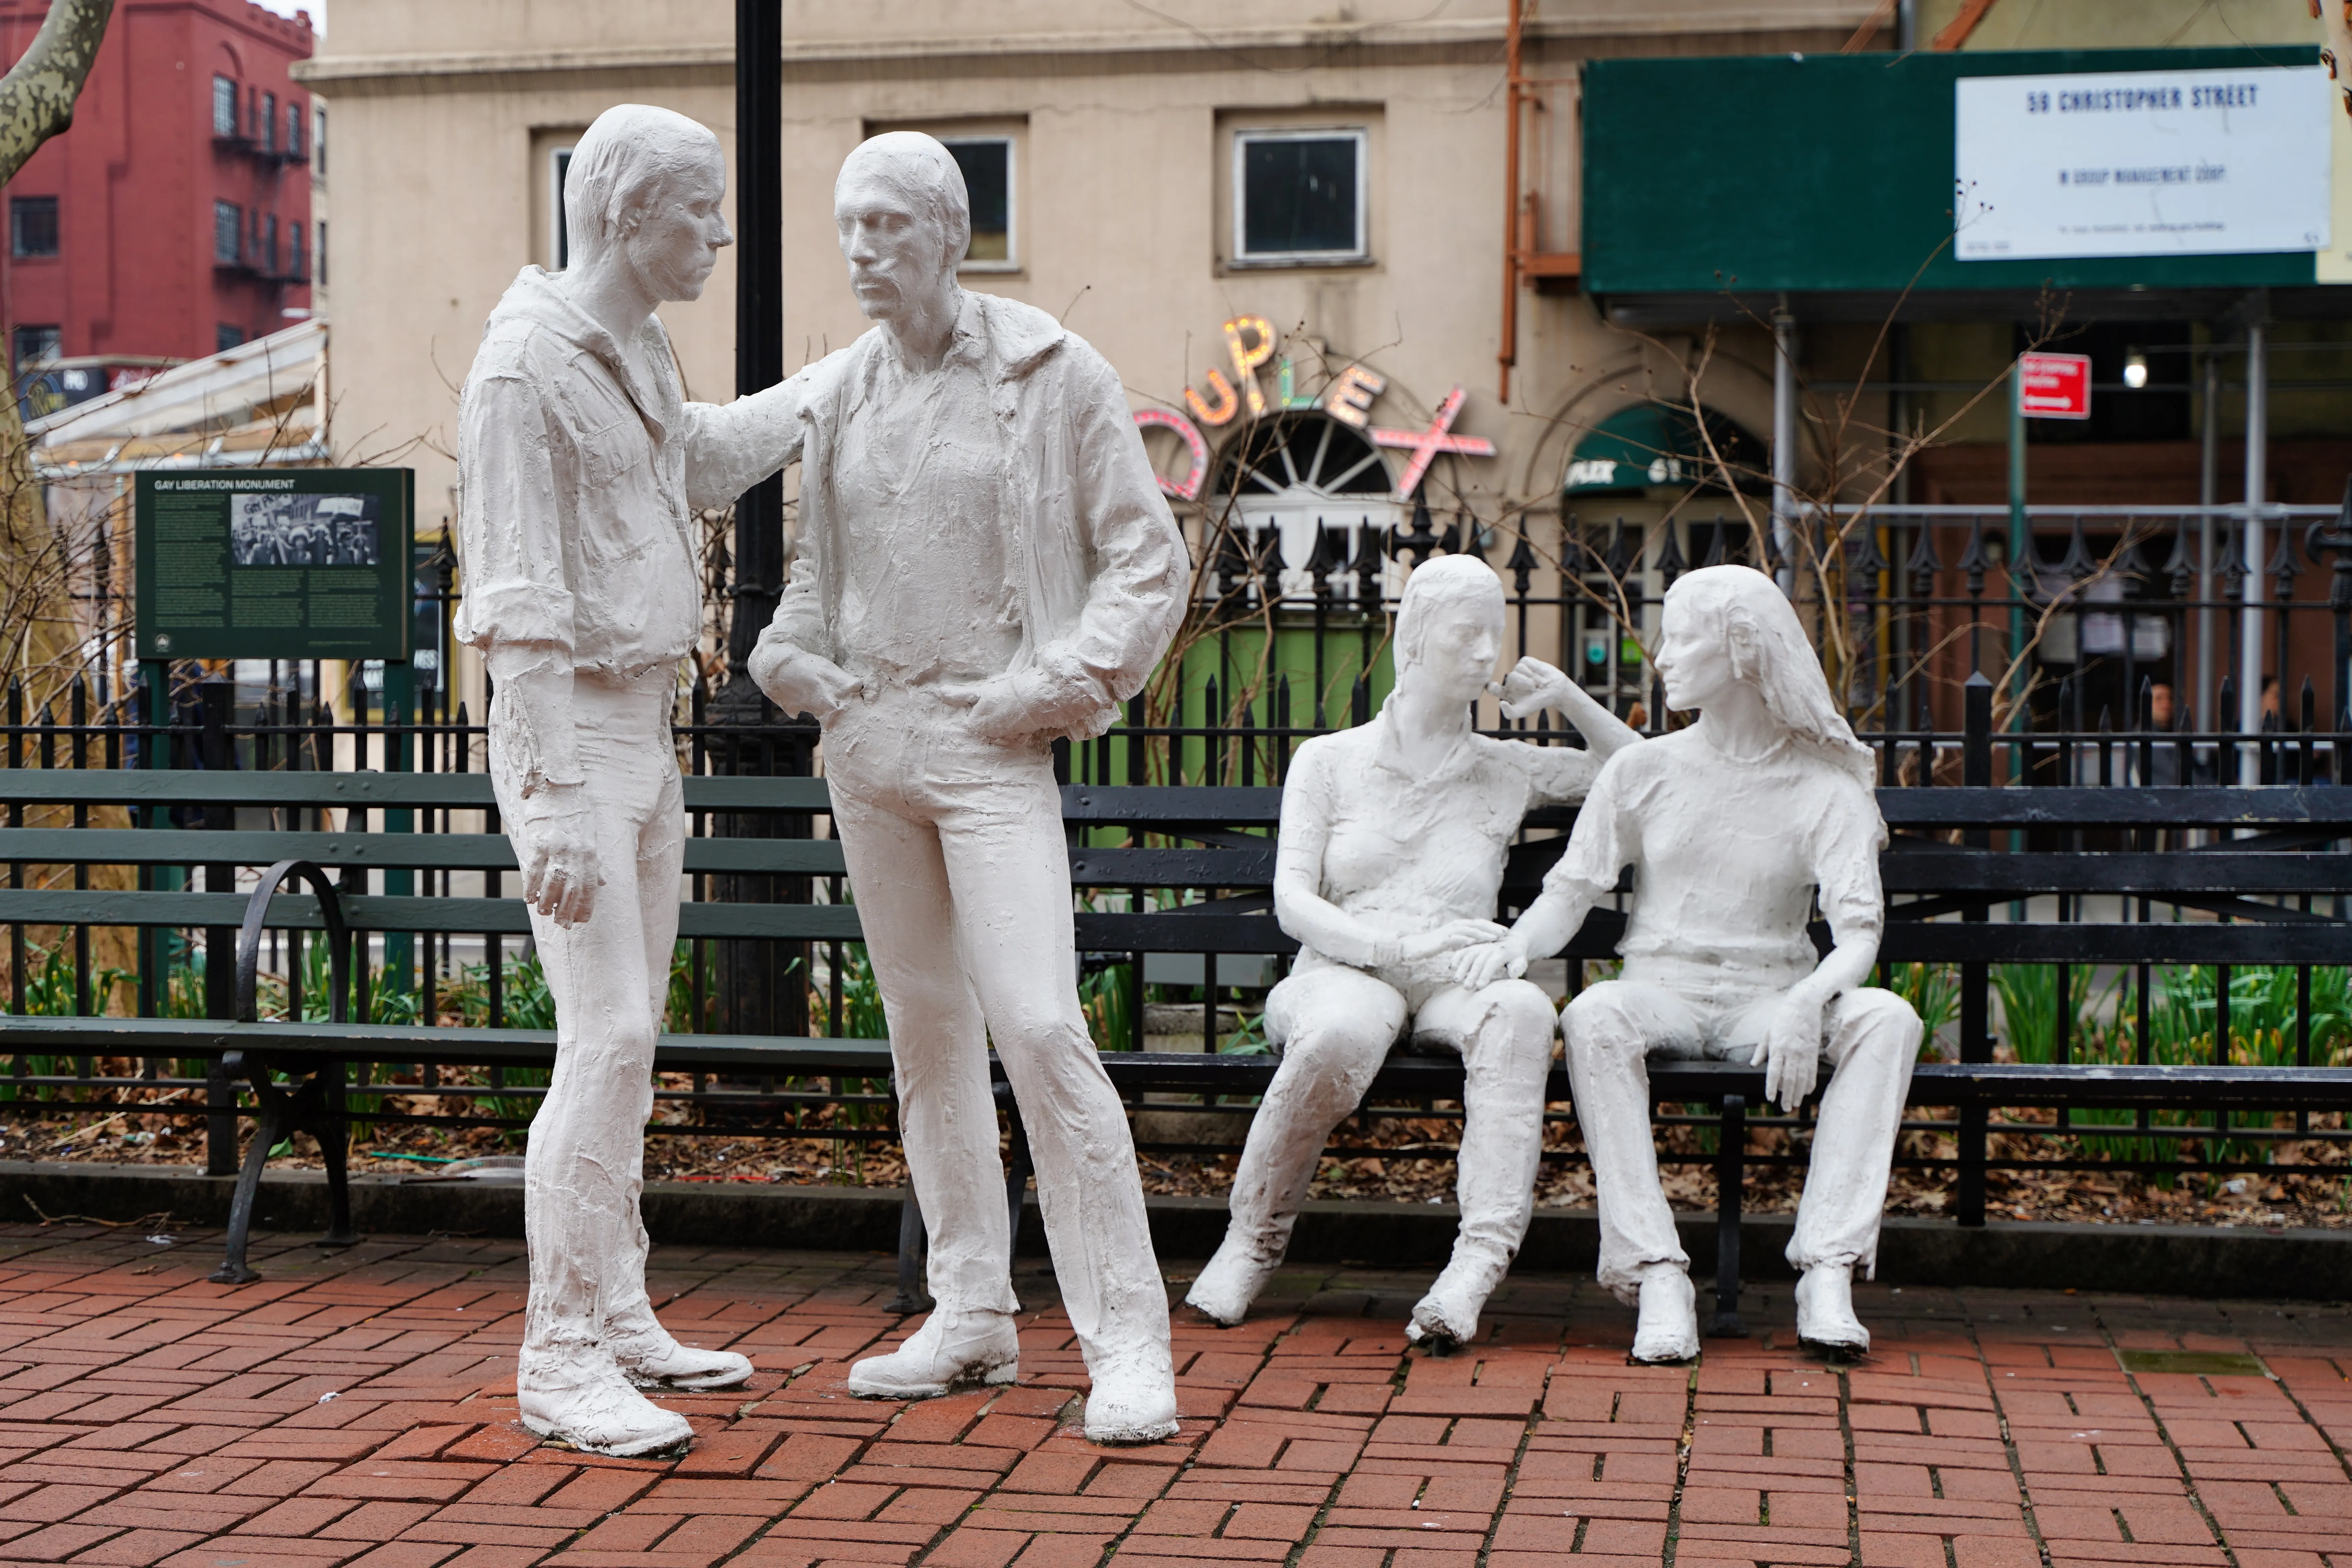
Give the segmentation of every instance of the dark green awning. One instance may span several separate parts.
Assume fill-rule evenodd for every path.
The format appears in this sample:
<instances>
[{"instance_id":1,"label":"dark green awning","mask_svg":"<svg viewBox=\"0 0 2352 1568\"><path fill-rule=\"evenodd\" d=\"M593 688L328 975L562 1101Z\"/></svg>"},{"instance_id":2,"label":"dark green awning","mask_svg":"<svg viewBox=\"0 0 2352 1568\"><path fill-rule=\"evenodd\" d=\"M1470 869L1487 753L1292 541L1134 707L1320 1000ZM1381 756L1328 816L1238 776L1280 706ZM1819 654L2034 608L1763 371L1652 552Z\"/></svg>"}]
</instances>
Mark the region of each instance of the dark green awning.
<instances>
[{"instance_id":1,"label":"dark green awning","mask_svg":"<svg viewBox=\"0 0 2352 1568\"><path fill-rule=\"evenodd\" d=\"M1689 410L1668 405L1648 403L1631 405L1609 416L1578 440L1569 467L1563 493L1570 496L1643 490L1652 487L1723 487L1715 463ZM1744 489L1766 484L1763 445L1726 416L1708 411L1706 428L1724 463L1731 467L1737 487Z\"/></svg>"}]
</instances>

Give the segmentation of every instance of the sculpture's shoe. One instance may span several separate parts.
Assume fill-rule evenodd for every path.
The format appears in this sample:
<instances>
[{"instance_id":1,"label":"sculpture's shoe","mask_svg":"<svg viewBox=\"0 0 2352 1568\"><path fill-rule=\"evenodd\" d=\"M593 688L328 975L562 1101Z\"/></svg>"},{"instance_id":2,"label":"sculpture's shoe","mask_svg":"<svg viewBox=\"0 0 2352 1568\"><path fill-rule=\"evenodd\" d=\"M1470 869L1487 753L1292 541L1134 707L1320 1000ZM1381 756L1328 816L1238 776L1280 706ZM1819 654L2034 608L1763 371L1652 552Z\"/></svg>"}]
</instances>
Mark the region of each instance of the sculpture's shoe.
<instances>
[{"instance_id":1,"label":"sculpture's shoe","mask_svg":"<svg viewBox=\"0 0 2352 1568\"><path fill-rule=\"evenodd\" d=\"M1016 1327L1009 1313L954 1313L936 1309L920 1328L893 1352L859 1361L853 1366L845 1385L858 1397L915 1399L936 1397L965 1386L1010 1384L1016 1380L1019 1348Z\"/></svg>"},{"instance_id":2,"label":"sculpture's shoe","mask_svg":"<svg viewBox=\"0 0 2352 1568\"><path fill-rule=\"evenodd\" d=\"M1086 1401L1084 1433L1089 1441L1100 1444L1141 1444L1173 1436L1179 1430L1175 1386L1168 1345L1154 1342L1130 1351L1108 1355L1089 1368L1092 1384Z\"/></svg>"},{"instance_id":3,"label":"sculpture's shoe","mask_svg":"<svg viewBox=\"0 0 2352 1568\"><path fill-rule=\"evenodd\" d=\"M1481 1310L1504 1272L1503 1267L1485 1258L1454 1258L1413 1310L1406 1331L1409 1342L1443 1352L1475 1342Z\"/></svg>"},{"instance_id":4,"label":"sculpture's shoe","mask_svg":"<svg viewBox=\"0 0 2352 1568\"><path fill-rule=\"evenodd\" d=\"M1685 1272L1677 1268L1657 1270L1643 1279L1640 1287L1637 1331L1631 1355L1635 1362L1656 1363L1685 1363L1697 1356L1699 1349L1695 1289Z\"/></svg>"},{"instance_id":5,"label":"sculpture's shoe","mask_svg":"<svg viewBox=\"0 0 2352 1568\"><path fill-rule=\"evenodd\" d=\"M1867 1353L1871 1337L1853 1311L1852 1300L1852 1270L1849 1265L1817 1265L1805 1270L1795 1289L1799 1341L1834 1354L1857 1357Z\"/></svg>"},{"instance_id":6,"label":"sculpture's shoe","mask_svg":"<svg viewBox=\"0 0 2352 1568\"><path fill-rule=\"evenodd\" d=\"M740 1353L686 1346L655 1323L649 1331L608 1333L607 1342L623 1374L638 1388L670 1388L693 1393L737 1386L748 1381L754 1369L751 1361Z\"/></svg>"},{"instance_id":7,"label":"sculpture's shoe","mask_svg":"<svg viewBox=\"0 0 2352 1568\"><path fill-rule=\"evenodd\" d=\"M615 1363L601 1350L584 1350L567 1355L541 1358L525 1352L518 1375L519 1414L524 1427L543 1437L564 1442L583 1452L622 1458L673 1457L686 1452L693 1434L686 1417L652 1404L627 1381Z\"/></svg>"},{"instance_id":8,"label":"sculpture's shoe","mask_svg":"<svg viewBox=\"0 0 2352 1568\"><path fill-rule=\"evenodd\" d=\"M1280 1260L1262 1260L1248 1242L1229 1230L1214 1256L1195 1279L1184 1300L1220 1326L1234 1327L1244 1321L1249 1308Z\"/></svg>"}]
</instances>

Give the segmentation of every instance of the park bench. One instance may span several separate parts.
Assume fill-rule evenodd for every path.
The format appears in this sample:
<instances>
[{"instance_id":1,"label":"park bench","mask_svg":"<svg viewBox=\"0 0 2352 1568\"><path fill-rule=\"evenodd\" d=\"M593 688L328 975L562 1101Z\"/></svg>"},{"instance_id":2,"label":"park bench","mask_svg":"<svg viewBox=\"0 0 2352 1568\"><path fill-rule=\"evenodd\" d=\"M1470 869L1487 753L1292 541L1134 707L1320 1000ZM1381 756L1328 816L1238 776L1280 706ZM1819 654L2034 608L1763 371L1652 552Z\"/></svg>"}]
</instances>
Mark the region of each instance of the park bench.
<instances>
[{"instance_id":1,"label":"park bench","mask_svg":"<svg viewBox=\"0 0 2352 1568\"><path fill-rule=\"evenodd\" d=\"M1958 1111L1961 1222L1982 1221L1989 1112L2001 1107L2304 1112L2352 1110L2352 1068L2290 1067L1994 1063L1983 973L1989 964L2336 963L2348 956L2345 927L2327 914L2255 901L2283 893L2306 903L2352 891L2352 858L2328 847L2352 836L2352 789L2328 786L2257 788L1992 787L1982 784L1880 791L1895 842L1884 861L1891 916L1882 961L1960 966L1962 1061L1921 1063L1911 1103ZM223 1279L250 1278L241 1255L266 1152L288 1127L303 1126L328 1150L333 1240L347 1234L341 1078L346 1063L550 1066L553 1038L546 1031L253 1020L259 935L268 929L328 930L340 954L355 931L520 934L529 923L520 900L373 896L335 889L325 869L514 869L503 835L86 828L0 828L0 862L270 867L249 893L0 889L0 923L204 927L239 937L237 1016L215 1019L6 1017L0 1024L6 1053L209 1058L254 1086L261 1127L240 1173ZM1279 788L1137 788L1078 784L1064 787L1076 884L1094 895L1077 918L1077 944L1090 964L1139 961L1144 953L1286 954L1297 951L1269 913ZM482 774L18 771L0 793L25 804L316 807L369 810L476 809L491 804ZM1705 1105L1717 1130L1718 1329L1737 1328L1740 1194L1748 1109L1761 1100L1761 1070L1730 1063L1673 1063L1653 1070L1659 1103ZM656 1068L724 1075L882 1079L889 1075L886 1041L666 1034ZM1267 1056L1106 1051L1103 1065L1130 1104L1157 1092L1248 1100L1262 1094L1278 1063ZM681 910L682 937L856 941L854 905L689 903ZM1993 905L2045 894L2116 896L2203 909L2252 923L2004 922L1985 918ZM838 844L818 838L691 838L688 872L833 876L842 872ZM816 814L827 806L821 779L694 777L684 781L689 812ZM1373 1082L1371 1099L1459 1100L1459 1062L1397 1053ZM2180 830L2237 835L2192 850L1992 847L1994 841ZM1523 907L1562 844L1556 836L1517 845L1506 872L1505 905ZM1598 910L1569 951L1574 958L1612 957L1622 919ZM910 1205L901 1228L902 1301L912 1303L921 1226ZM1027 1155L1015 1115L1008 1198L1017 1222ZM1167 847L1092 847L1095 830L1171 840ZM1209 895L1177 908L1149 907L1156 890ZM237 1111L220 1092L206 1106L215 1129ZM1571 813L1538 813L1530 828L1564 828ZM1547 1098L1569 1100L1565 1069L1555 1068ZM310 892L276 890L289 877Z\"/></svg>"}]
</instances>

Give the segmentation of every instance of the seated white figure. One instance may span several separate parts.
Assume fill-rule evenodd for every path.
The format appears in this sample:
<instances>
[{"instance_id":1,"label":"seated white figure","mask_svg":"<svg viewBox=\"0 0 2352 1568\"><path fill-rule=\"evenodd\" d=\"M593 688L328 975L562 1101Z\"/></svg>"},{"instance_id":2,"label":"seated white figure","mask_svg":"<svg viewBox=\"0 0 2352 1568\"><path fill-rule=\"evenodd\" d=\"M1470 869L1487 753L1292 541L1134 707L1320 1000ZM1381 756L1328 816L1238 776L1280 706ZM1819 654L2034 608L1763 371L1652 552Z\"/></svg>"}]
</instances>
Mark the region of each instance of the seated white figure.
<instances>
[{"instance_id":1,"label":"seated white figure","mask_svg":"<svg viewBox=\"0 0 2352 1568\"><path fill-rule=\"evenodd\" d=\"M1883 933L1884 902L1877 858L1887 837L1872 789L1872 758L1841 715L1790 605L1769 578L1745 566L1715 566L1683 576L1666 595L1656 664L1670 708L1701 712L1696 724L1616 755L1601 772L1544 893L1502 942L1455 955L1455 978L1476 987L1560 950L1629 866L1634 873L1620 978L1591 986L1571 1001L1562 1018L1578 1117L1595 1172L1601 1227L1600 1282L1641 1309L1633 1354L1638 1361L1685 1361L1698 1352L1695 1294L1656 1168L1646 1058L1744 1058L1765 1064L1768 1097L1793 1109L1812 1091L1822 1062L1831 1067L1788 1260L1803 1273L1796 1294L1800 1339L1823 1348L1859 1354L1870 1338L1853 1312L1850 1279L1856 1264L1873 1268L1895 1138L1923 1029L1907 1002L1865 984ZM1819 962L1805 927L1816 900L1835 943Z\"/></svg>"},{"instance_id":2,"label":"seated white figure","mask_svg":"<svg viewBox=\"0 0 2352 1568\"><path fill-rule=\"evenodd\" d=\"M1580 799L1607 756L1639 738L1549 665L1523 658L1500 693L1511 718L1549 707L1565 712L1593 749L1547 748L1476 735L1469 707L1489 685L1504 636L1504 595L1494 571L1472 557L1441 557L1411 576L1396 621L1397 687L1372 722L1303 743L1286 779L1275 887L1276 919L1303 945L1293 970L1266 998L1266 1035L1285 1054L1251 1127L1231 1195L1228 1234L1186 1300L1216 1322L1237 1324L1281 1258L1329 1132L1354 1109L1410 1020L1414 1041L1460 1053L1467 1077L1457 1179L1462 1225L1450 1263L1414 1312L1408 1332L1413 1340L1465 1342L1475 1338L1479 1312L1515 1256L1529 1220L1556 1018L1552 1003L1537 985L1512 976L1465 990L1448 978L1452 953L1503 936L1494 916L1510 841L1531 805Z\"/></svg>"}]
</instances>

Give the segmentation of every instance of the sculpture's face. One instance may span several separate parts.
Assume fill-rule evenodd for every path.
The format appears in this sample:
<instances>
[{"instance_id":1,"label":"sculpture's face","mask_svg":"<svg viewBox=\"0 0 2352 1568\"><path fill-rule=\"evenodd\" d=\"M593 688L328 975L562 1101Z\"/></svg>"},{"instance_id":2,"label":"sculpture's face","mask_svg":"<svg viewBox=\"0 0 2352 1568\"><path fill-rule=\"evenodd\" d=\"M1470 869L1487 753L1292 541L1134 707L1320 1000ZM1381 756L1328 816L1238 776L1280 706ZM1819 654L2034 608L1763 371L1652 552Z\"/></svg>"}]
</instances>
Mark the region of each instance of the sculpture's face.
<instances>
[{"instance_id":1,"label":"sculpture's face","mask_svg":"<svg viewBox=\"0 0 2352 1568\"><path fill-rule=\"evenodd\" d=\"M1465 704L1477 700L1492 680L1502 644L1504 628L1501 608L1452 602L1445 604L1423 629L1417 654L1400 679L1428 686L1446 702Z\"/></svg>"},{"instance_id":2,"label":"sculpture's face","mask_svg":"<svg viewBox=\"0 0 2352 1568\"><path fill-rule=\"evenodd\" d=\"M1694 610L1687 600L1669 600L1664 610L1661 638L1654 661L1663 682L1667 708L1676 710L1703 710L1738 679L1720 617Z\"/></svg>"},{"instance_id":3,"label":"sculpture's face","mask_svg":"<svg viewBox=\"0 0 2352 1568\"><path fill-rule=\"evenodd\" d=\"M734 241L722 215L725 183L723 159L714 147L672 179L663 183L622 241L630 265L662 301L689 301L698 299L717 262L718 252Z\"/></svg>"},{"instance_id":4,"label":"sculpture's face","mask_svg":"<svg viewBox=\"0 0 2352 1568\"><path fill-rule=\"evenodd\" d=\"M891 321L908 316L950 284L953 268L942 264L948 239L940 226L921 210L902 182L884 177L868 166L847 173L836 191L835 217L840 246L848 266L852 289L864 314L874 321Z\"/></svg>"}]
</instances>

